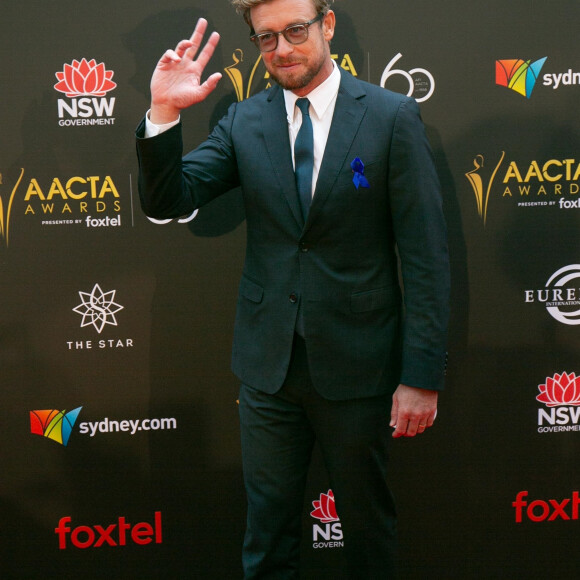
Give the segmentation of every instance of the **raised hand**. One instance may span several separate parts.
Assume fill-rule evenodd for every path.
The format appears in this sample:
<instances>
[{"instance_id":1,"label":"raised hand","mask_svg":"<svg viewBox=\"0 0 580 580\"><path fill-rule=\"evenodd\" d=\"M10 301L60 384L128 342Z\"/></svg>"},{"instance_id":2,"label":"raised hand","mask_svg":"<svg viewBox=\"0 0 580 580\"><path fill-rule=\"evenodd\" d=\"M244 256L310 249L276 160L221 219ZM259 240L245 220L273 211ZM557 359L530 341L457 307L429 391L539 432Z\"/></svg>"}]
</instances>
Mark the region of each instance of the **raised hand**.
<instances>
[{"instance_id":1,"label":"raised hand","mask_svg":"<svg viewBox=\"0 0 580 580\"><path fill-rule=\"evenodd\" d=\"M207 20L200 18L190 39L181 41L174 50L167 50L158 63L151 79L151 109L150 120L156 124L163 124L176 120L182 110L196 103L203 101L216 87L221 77L221 73L214 73L202 84L201 79L204 70L215 50L220 38L218 32L213 32L197 57L207 26Z\"/></svg>"}]
</instances>

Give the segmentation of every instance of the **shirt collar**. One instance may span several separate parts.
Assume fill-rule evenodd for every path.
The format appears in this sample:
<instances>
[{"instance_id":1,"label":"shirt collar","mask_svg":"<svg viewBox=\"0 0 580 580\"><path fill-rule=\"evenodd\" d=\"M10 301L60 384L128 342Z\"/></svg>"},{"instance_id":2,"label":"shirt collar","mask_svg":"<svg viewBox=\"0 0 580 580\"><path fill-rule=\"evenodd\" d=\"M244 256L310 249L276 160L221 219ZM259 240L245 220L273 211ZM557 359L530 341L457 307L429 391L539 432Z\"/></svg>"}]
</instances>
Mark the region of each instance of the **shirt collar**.
<instances>
[{"instance_id":1,"label":"shirt collar","mask_svg":"<svg viewBox=\"0 0 580 580\"><path fill-rule=\"evenodd\" d=\"M338 67L333 60L333 70L329 77L309 93L305 95L309 100L313 110L318 119L322 118L335 97L338 93L341 77ZM296 102L299 97L290 90L283 90L288 121L291 125L295 118L295 106Z\"/></svg>"}]
</instances>

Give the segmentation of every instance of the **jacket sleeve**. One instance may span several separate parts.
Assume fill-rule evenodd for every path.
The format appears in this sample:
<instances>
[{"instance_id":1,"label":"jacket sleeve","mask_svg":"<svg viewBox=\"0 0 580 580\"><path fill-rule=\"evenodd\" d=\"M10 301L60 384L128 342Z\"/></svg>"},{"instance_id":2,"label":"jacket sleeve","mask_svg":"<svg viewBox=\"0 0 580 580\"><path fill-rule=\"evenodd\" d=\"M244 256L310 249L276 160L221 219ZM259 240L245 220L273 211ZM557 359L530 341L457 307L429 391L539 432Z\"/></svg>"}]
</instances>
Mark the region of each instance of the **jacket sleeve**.
<instances>
[{"instance_id":1,"label":"jacket sleeve","mask_svg":"<svg viewBox=\"0 0 580 580\"><path fill-rule=\"evenodd\" d=\"M141 206L145 214L156 219L176 218L189 214L218 196L239 185L236 160L231 137L231 129L235 115L236 104L230 107L227 115L218 123L206 141L182 158L183 151L182 130L181 123L154 137L144 138L145 120L141 122L136 131L139 171L138 184Z\"/></svg>"},{"instance_id":2,"label":"jacket sleeve","mask_svg":"<svg viewBox=\"0 0 580 580\"><path fill-rule=\"evenodd\" d=\"M401 265L405 307L402 346L402 369L400 382L410 386L438 390L442 389L446 360L446 344L449 307L450 277L446 230L439 182L431 149L427 139L417 103L412 99L406 99L401 102L395 121L389 163L389 193L394 231Z\"/></svg>"}]
</instances>

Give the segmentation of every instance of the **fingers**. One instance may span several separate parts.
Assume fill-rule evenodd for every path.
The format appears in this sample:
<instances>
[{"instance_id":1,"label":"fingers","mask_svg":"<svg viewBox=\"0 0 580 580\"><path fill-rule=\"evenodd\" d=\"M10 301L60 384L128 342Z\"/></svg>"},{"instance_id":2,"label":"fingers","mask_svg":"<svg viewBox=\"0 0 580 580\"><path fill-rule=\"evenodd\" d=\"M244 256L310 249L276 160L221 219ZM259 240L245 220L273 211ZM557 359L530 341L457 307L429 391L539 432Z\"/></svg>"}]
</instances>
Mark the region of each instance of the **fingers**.
<instances>
[{"instance_id":1,"label":"fingers","mask_svg":"<svg viewBox=\"0 0 580 580\"><path fill-rule=\"evenodd\" d=\"M167 50L163 55L159 61L159 64L161 64L178 63L181 59L181 57L173 50Z\"/></svg>"},{"instance_id":2,"label":"fingers","mask_svg":"<svg viewBox=\"0 0 580 580\"><path fill-rule=\"evenodd\" d=\"M199 18L193 33L190 39L192 45L199 47L200 46L207 28L208 23L206 19L202 18Z\"/></svg>"},{"instance_id":3,"label":"fingers","mask_svg":"<svg viewBox=\"0 0 580 580\"><path fill-rule=\"evenodd\" d=\"M431 427L434 423L426 418L411 419L411 420L400 417L394 426L393 438L404 437L412 437L425 432L427 428Z\"/></svg>"},{"instance_id":4,"label":"fingers","mask_svg":"<svg viewBox=\"0 0 580 580\"><path fill-rule=\"evenodd\" d=\"M193 60L196 56L203 41L204 36L206 32L208 23L204 18L200 18L191 37L188 41L182 41L178 47L182 44L185 49L183 53L185 57ZM197 58L197 63L204 69L212 56L219 41L220 36L217 32L213 32L210 36L208 40Z\"/></svg>"},{"instance_id":5,"label":"fingers","mask_svg":"<svg viewBox=\"0 0 580 580\"><path fill-rule=\"evenodd\" d=\"M391 411L391 417L390 426L396 429L397 428L398 410L398 399L395 397L393 397L393 401Z\"/></svg>"},{"instance_id":6,"label":"fingers","mask_svg":"<svg viewBox=\"0 0 580 580\"><path fill-rule=\"evenodd\" d=\"M215 49L219 43L220 37L217 32L213 32L197 58L197 63L203 68L205 68L214 53ZM190 50L193 50L193 46Z\"/></svg>"},{"instance_id":7,"label":"fingers","mask_svg":"<svg viewBox=\"0 0 580 580\"><path fill-rule=\"evenodd\" d=\"M217 86L222 77L221 73L214 73L199 87L200 91L200 95L202 99L205 99Z\"/></svg>"},{"instance_id":8,"label":"fingers","mask_svg":"<svg viewBox=\"0 0 580 580\"><path fill-rule=\"evenodd\" d=\"M428 428L432 426L437 412L437 392L417 389L403 385L399 385L393 396L393 403L391 411L391 419L390 426L394 428L393 437L412 437L425 432Z\"/></svg>"},{"instance_id":9,"label":"fingers","mask_svg":"<svg viewBox=\"0 0 580 580\"><path fill-rule=\"evenodd\" d=\"M179 42L174 50L168 50L161 59L162 63L177 62L184 58L194 60L203 41L203 38L207 28L207 20L200 18L190 39L184 39ZM206 43L199 55L196 62L204 69L213 55L220 38L218 32L213 32Z\"/></svg>"}]
</instances>

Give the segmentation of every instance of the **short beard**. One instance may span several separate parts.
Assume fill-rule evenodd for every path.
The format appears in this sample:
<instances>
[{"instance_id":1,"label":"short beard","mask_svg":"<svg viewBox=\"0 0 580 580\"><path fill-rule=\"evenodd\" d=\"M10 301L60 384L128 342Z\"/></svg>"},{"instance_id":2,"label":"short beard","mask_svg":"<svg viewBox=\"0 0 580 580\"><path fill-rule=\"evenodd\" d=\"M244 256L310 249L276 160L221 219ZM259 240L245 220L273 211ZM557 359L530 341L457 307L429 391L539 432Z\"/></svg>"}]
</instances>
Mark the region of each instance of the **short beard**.
<instances>
[{"instance_id":1,"label":"short beard","mask_svg":"<svg viewBox=\"0 0 580 580\"><path fill-rule=\"evenodd\" d=\"M283 89L292 91L301 89L307 86L318 74L324 65L324 60L321 60L318 67L314 70L308 70L302 75L298 77L288 77L284 79L279 78L276 74L271 71L268 71L272 79Z\"/></svg>"}]
</instances>

